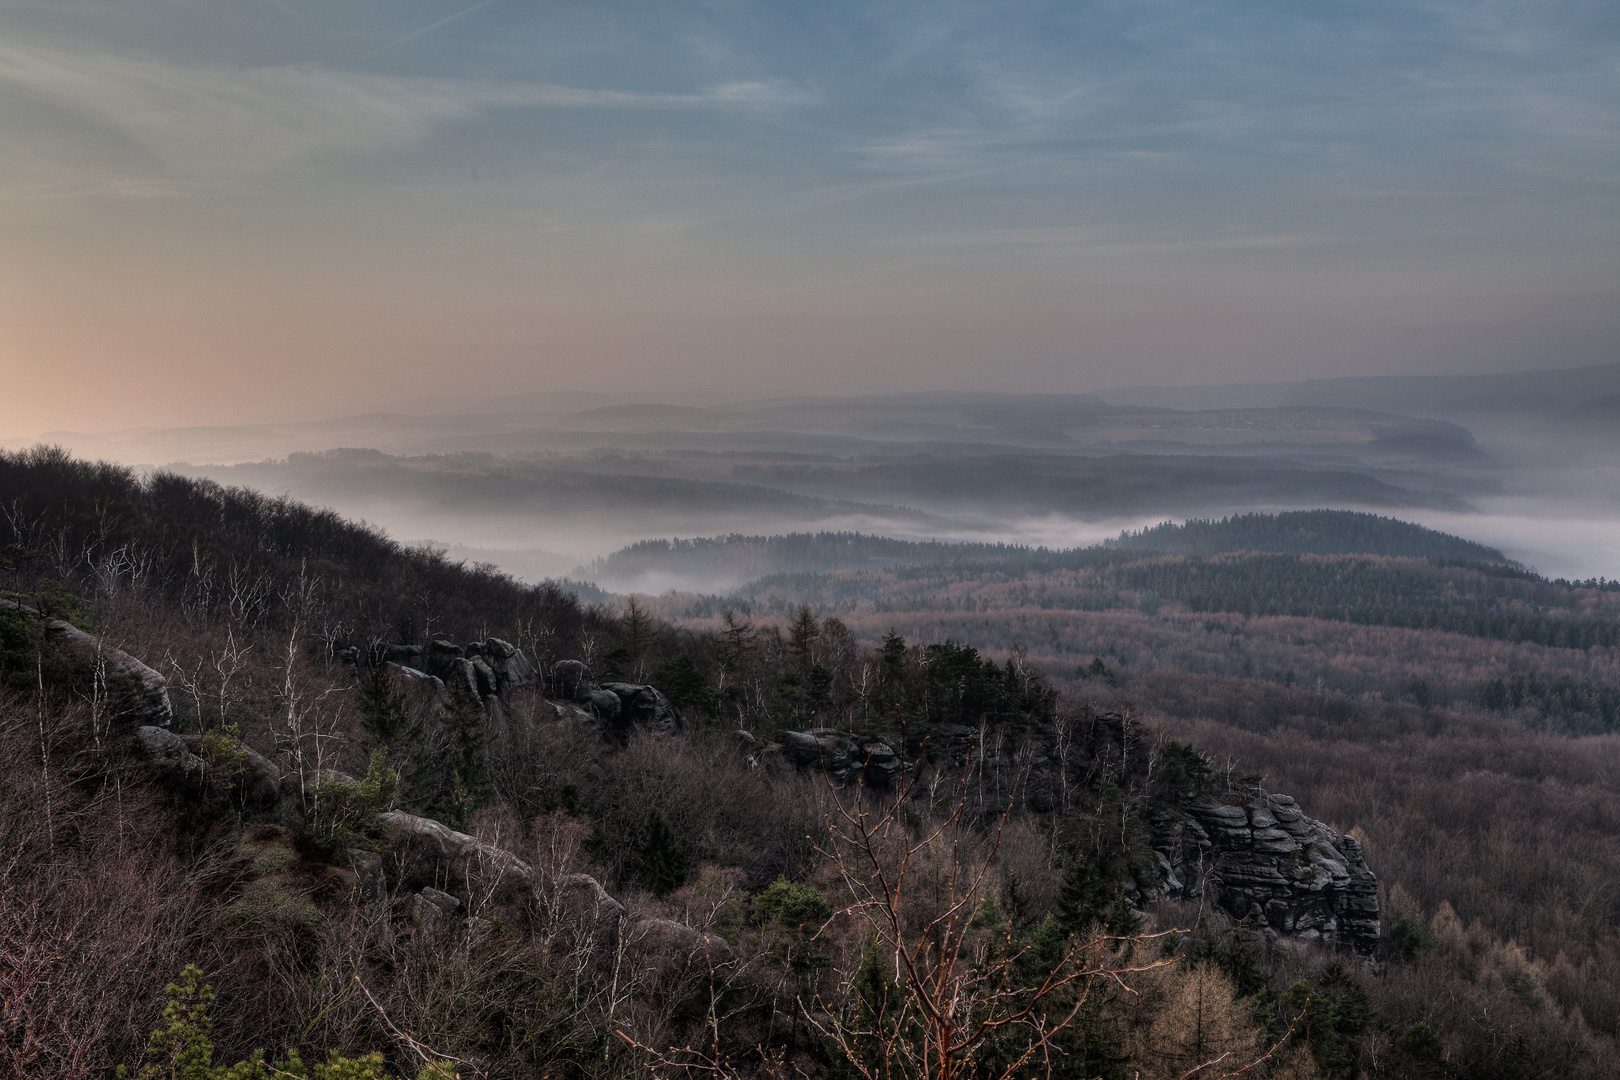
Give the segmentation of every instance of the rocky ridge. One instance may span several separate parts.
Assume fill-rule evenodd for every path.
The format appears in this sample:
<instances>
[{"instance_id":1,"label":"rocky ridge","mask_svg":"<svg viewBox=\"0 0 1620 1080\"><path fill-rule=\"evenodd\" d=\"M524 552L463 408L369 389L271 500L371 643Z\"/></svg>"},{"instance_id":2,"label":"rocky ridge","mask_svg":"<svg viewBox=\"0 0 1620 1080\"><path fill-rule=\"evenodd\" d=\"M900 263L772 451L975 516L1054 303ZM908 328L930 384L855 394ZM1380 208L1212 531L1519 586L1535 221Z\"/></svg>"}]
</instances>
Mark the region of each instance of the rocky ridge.
<instances>
[{"instance_id":1,"label":"rocky ridge","mask_svg":"<svg viewBox=\"0 0 1620 1080\"><path fill-rule=\"evenodd\" d=\"M1357 840L1305 815L1291 797L1249 789L1218 800L1192 799L1158 807L1148 817L1158 872L1136 880L1128 894L1140 904L1158 897L1207 900L1278 942L1313 942L1370 956L1376 947L1380 929L1376 879ZM478 700L494 704L524 686L545 694L559 720L577 721L619 736L636 727L675 733L683 726L680 711L652 685L598 682L588 665L576 660L559 661L544 677L519 649L497 637L458 646L440 637L423 646L392 645L348 652L355 664L389 664L403 679L427 682L440 695L459 683ZM203 755L202 737L167 731L172 714L163 676L123 651L60 620L46 619L42 629L55 650L50 673L67 683L101 686L116 724L133 733L138 749L162 774L202 791L220 788ZM943 728L911 743L887 737L864 737L828 728L784 732L777 743L761 744L750 732L735 733L752 766L778 759L793 767L822 769L839 783L890 788L923 756L963 764L980 754L978 728ZM402 843L394 887L440 889L450 879L495 873L519 890L539 887L534 871L519 859L432 820L394 810L381 819ZM294 819L297 790L269 759L241 745L229 783L234 800L246 810L277 819ZM1033 811L1053 810L1062 759L1049 733L1029 771L1023 801ZM614 922L624 910L592 880L563 883L599 921ZM38 613L8 600L0 603L38 618ZM366 892L386 890L379 879ZM380 878L378 866L361 875Z\"/></svg>"}]
</instances>

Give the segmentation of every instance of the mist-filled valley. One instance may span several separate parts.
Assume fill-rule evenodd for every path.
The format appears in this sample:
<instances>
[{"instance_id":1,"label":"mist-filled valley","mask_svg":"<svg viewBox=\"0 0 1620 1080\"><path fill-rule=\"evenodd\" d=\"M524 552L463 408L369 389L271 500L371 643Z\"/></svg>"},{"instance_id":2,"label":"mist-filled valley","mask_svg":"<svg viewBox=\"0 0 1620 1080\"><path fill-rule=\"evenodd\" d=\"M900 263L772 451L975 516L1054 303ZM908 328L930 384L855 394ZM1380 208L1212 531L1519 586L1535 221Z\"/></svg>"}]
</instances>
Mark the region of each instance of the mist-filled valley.
<instances>
[{"instance_id":1,"label":"mist-filled valley","mask_svg":"<svg viewBox=\"0 0 1620 1080\"><path fill-rule=\"evenodd\" d=\"M491 562L527 580L573 575L591 561L639 540L828 531L1064 548L1079 547L1161 521L1263 510L1339 507L1389 513L1499 546L1510 556L1554 576L1603 576L1620 537L1620 426L1610 413L1620 394L1620 364L1518 376L1370 379L1077 395L916 394L671 405L578 394L524 395L467 410L375 415L246 428L170 429L46 436L77 452L292 496L380 525L402 541L442 544L460 558ZM650 583L602 582L605 587L661 591ZM679 582L708 592L737 581Z\"/></svg>"},{"instance_id":2,"label":"mist-filled valley","mask_svg":"<svg viewBox=\"0 0 1620 1080\"><path fill-rule=\"evenodd\" d=\"M129 433L0 453L0 737L8 748L3 833L18 844L0 878L1 986L12 1004L0 1045L18 1075L84 1076L209 1048L224 1064L273 1045L283 1074L325 1054L355 1075L600 1076L844 1076L876 1062L924 1077L939 1015L994 1024L953 1052L998 1075L1171 1079L1224 1060L1273 1077L1609 1077L1620 1028L1620 605L1616 433L1582 397L1620 381L1613 367L1537 377L1546 394L1410 386L1207 391L1215 410L1077 396L933 395L677 406L621 402L556 413L359 418L272 429ZM124 459L190 447L194 461L130 467L81 459L96 445ZM103 899L135 879L160 881L161 906L131 910ZM872 892L896 866L923 883ZM1024 1069L1034 1052L1069 1062Z\"/></svg>"},{"instance_id":3,"label":"mist-filled valley","mask_svg":"<svg viewBox=\"0 0 1620 1080\"><path fill-rule=\"evenodd\" d=\"M1620 5L1594 0L1409 3L516 3L497 0L15 0L0 15L0 1080L1617 1080L1620 1045Z\"/></svg>"}]
</instances>

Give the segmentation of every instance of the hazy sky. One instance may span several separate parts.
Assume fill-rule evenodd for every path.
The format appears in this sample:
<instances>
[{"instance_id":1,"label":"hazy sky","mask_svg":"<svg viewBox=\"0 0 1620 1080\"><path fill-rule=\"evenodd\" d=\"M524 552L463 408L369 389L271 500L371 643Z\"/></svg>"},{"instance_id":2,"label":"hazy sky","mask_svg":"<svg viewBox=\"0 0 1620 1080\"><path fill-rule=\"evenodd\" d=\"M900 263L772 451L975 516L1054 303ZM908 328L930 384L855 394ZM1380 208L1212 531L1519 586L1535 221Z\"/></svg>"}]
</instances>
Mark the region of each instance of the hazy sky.
<instances>
[{"instance_id":1,"label":"hazy sky","mask_svg":"<svg viewBox=\"0 0 1620 1080\"><path fill-rule=\"evenodd\" d=\"M1620 353L1620 3L1420 2L745 4L259 0L8 0L0 23L0 437L63 428L230 422L554 388L745 395L924 388L1087 391L1117 384L1514 369L1602 362Z\"/></svg>"}]
</instances>

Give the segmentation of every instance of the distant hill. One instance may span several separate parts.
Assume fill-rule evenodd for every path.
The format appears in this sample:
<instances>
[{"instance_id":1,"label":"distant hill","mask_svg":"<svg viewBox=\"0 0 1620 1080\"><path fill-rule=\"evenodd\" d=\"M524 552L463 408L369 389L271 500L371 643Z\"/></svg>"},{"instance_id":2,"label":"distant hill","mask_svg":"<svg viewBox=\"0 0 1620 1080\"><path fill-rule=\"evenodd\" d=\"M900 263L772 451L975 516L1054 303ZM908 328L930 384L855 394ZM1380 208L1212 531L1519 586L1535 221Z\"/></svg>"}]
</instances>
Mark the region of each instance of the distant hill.
<instances>
[{"instance_id":1,"label":"distant hill","mask_svg":"<svg viewBox=\"0 0 1620 1080\"><path fill-rule=\"evenodd\" d=\"M767 536L734 534L711 538L648 540L632 544L579 569L578 573L609 587L638 587L654 581L700 584L705 588L726 588L773 574L814 574L845 570L883 569L896 566L957 559L966 556L984 558L1027 549L998 545L906 541L854 532L823 532Z\"/></svg>"},{"instance_id":2,"label":"distant hill","mask_svg":"<svg viewBox=\"0 0 1620 1080\"><path fill-rule=\"evenodd\" d=\"M1316 510L1270 514L1250 513L1216 520L1194 519L1178 525L1169 522L1138 532L1128 532L1104 545L1111 548L1201 556L1243 551L1289 554L1364 554L1456 560L1486 563L1510 562L1500 550L1404 521L1367 513L1336 510Z\"/></svg>"},{"instance_id":3,"label":"distant hill","mask_svg":"<svg viewBox=\"0 0 1620 1080\"><path fill-rule=\"evenodd\" d=\"M1177 409L1222 409L1295 406L1325 406L1379 410L1410 416L1451 417L1537 415L1552 417L1592 399L1620 393L1620 362L1579 367L1480 375L1354 377L1286 382L1173 387L1130 387L1102 392L1097 396L1111 404Z\"/></svg>"},{"instance_id":4,"label":"distant hill","mask_svg":"<svg viewBox=\"0 0 1620 1080\"><path fill-rule=\"evenodd\" d=\"M1500 564L1510 563L1502 551L1410 523L1363 512L1321 510L1274 514L1249 514L1214 520L1193 519L1180 526L1169 522L1092 547L1058 551L1017 545L900 540L854 532L797 533L769 536L731 534L722 537L644 541L629 545L575 572L607 588L655 592L670 588L704 591L723 590L775 575L808 575L926 565L989 568L1015 573L1073 569L1137 558L1149 552L1200 556L1236 552L1337 555L1362 554Z\"/></svg>"}]
</instances>

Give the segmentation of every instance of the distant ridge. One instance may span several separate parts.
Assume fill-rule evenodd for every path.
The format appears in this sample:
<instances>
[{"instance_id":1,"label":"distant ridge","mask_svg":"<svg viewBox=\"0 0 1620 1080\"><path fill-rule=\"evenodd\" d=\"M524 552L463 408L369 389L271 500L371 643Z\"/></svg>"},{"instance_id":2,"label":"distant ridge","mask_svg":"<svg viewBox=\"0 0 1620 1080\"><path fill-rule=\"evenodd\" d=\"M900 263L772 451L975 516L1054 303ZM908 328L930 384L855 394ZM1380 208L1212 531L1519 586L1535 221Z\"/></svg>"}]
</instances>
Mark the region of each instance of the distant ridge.
<instances>
[{"instance_id":1,"label":"distant ridge","mask_svg":"<svg viewBox=\"0 0 1620 1080\"><path fill-rule=\"evenodd\" d=\"M1180 525L1169 522L1093 546L1062 551L1005 544L899 540L854 532L794 533L770 536L733 534L721 537L640 541L574 571L607 588L662 589L679 582L737 585L775 575L809 575L927 565L998 567L1013 572L1106 564L1153 553L1201 556L1240 552L1336 555L1359 554L1512 565L1500 550L1404 521L1363 512L1319 510L1270 514L1252 513L1215 520L1194 519Z\"/></svg>"},{"instance_id":2,"label":"distant ridge","mask_svg":"<svg viewBox=\"0 0 1620 1080\"><path fill-rule=\"evenodd\" d=\"M1286 382L1237 383L1171 387L1138 386L1102 391L1097 396L1112 405L1196 410L1304 406L1371 409L1409 416L1464 417L1515 415L1553 417L1592 399L1620 394L1620 361L1581 367L1460 376L1432 375L1347 377Z\"/></svg>"},{"instance_id":3,"label":"distant ridge","mask_svg":"<svg viewBox=\"0 0 1620 1080\"><path fill-rule=\"evenodd\" d=\"M1270 514L1252 513L1217 519L1192 519L1180 525L1169 522L1137 532L1127 532L1103 545L1110 548L1202 556L1242 551L1288 554L1365 554L1496 563L1510 563L1501 550L1393 518L1361 512L1334 510L1316 510Z\"/></svg>"}]
</instances>

